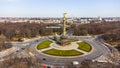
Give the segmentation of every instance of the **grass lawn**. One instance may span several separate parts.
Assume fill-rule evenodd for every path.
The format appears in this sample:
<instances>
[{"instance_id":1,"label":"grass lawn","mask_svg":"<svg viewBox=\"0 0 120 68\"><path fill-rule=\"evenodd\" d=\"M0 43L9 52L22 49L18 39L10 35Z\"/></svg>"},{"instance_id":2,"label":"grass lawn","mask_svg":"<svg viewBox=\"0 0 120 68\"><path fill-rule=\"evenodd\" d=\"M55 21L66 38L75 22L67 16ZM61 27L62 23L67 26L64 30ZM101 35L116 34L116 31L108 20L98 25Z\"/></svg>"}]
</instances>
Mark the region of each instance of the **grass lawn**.
<instances>
[{"instance_id":1,"label":"grass lawn","mask_svg":"<svg viewBox=\"0 0 120 68\"><path fill-rule=\"evenodd\" d=\"M62 50L50 49L51 50L43 51L43 53L56 56L76 56L84 54L83 53L73 50Z\"/></svg>"},{"instance_id":2,"label":"grass lawn","mask_svg":"<svg viewBox=\"0 0 120 68\"><path fill-rule=\"evenodd\" d=\"M76 44L80 45L79 46L78 49L88 52L91 51L92 48L91 45L85 42L80 42Z\"/></svg>"},{"instance_id":3,"label":"grass lawn","mask_svg":"<svg viewBox=\"0 0 120 68\"><path fill-rule=\"evenodd\" d=\"M37 48L38 50L50 47L50 45L52 42L48 40L47 40L45 41L44 41L38 44Z\"/></svg>"}]
</instances>

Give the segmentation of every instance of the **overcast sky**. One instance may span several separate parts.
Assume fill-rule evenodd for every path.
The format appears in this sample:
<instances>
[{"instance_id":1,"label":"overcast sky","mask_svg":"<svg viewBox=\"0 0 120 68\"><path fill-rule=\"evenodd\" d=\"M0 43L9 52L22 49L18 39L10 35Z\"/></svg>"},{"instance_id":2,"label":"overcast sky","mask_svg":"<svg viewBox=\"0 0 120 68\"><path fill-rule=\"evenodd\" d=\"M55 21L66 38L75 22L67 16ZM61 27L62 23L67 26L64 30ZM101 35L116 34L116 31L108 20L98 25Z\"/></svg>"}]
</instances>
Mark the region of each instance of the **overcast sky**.
<instances>
[{"instance_id":1,"label":"overcast sky","mask_svg":"<svg viewBox=\"0 0 120 68\"><path fill-rule=\"evenodd\" d=\"M119 16L120 18L120 0L0 0L0 17L61 17L63 12L66 12L67 13L69 17L95 17L99 16L104 17L114 17Z\"/></svg>"}]
</instances>

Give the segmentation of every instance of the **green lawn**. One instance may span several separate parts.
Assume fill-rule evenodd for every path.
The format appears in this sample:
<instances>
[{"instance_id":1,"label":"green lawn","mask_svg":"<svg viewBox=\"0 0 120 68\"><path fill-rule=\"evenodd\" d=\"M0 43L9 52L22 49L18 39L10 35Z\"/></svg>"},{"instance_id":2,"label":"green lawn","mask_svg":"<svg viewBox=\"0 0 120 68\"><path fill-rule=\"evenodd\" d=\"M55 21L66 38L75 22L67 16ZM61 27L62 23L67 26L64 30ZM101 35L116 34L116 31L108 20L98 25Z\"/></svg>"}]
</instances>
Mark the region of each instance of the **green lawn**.
<instances>
[{"instance_id":1,"label":"green lawn","mask_svg":"<svg viewBox=\"0 0 120 68\"><path fill-rule=\"evenodd\" d=\"M38 50L50 47L50 45L52 42L48 40L47 40L45 41L44 41L38 44L37 48Z\"/></svg>"},{"instance_id":2,"label":"green lawn","mask_svg":"<svg viewBox=\"0 0 120 68\"><path fill-rule=\"evenodd\" d=\"M84 54L83 53L73 50L62 50L50 49L51 50L43 51L43 53L56 56L76 56Z\"/></svg>"},{"instance_id":3,"label":"green lawn","mask_svg":"<svg viewBox=\"0 0 120 68\"><path fill-rule=\"evenodd\" d=\"M79 46L78 49L88 52L91 51L92 48L91 45L85 42L80 42L76 44L80 45Z\"/></svg>"}]
</instances>

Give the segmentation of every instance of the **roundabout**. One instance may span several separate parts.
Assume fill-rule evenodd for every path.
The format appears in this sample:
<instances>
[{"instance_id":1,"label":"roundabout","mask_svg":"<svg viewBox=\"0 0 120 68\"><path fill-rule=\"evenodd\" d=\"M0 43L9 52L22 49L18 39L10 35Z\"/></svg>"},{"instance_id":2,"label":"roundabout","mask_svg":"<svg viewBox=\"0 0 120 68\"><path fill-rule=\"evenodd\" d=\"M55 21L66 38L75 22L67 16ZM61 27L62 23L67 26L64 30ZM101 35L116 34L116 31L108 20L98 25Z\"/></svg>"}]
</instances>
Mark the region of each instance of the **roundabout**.
<instances>
[{"instance_id":1,"label":"roundabout","mask_svg":"<svg viewBox=\"0 0 120 68\"><path fill-rule=\"evenodd\" d=\"M51 44L49 44L49 47L42 49L37 49L38 45L43 42L49 39L49 38L44 39L44 40L39 42L39 43L36 44L35 48L38 54L39 59L41 60L43 64L52 65L54 65L63 66L67 64L65 63L70 64L74 61L78 61L79 63L83 61L84 60L88 60L86 59L93 60L100 57L100 56L104 55L104 54L109 52L109 50L104 44L99 42L100 41L95 40L97 39L93 37L88 38L84 37L86 38L75 37L73 37L79 40L71 43L72 44L74 44L75 47L73 47L73 45L69 46L62 46L62 47L58 45L55 43L53 43L53 40ZM83 45L83 43L88 43L90 45L90 49L88 46L89 49L85 51L84 48L79 49L79 47L78 43L82 43L81 45ZM77 53L72 53L72 52L76 52ZM85 48L87 48L86 46L85 44ZM74 50L76 51L71 51ZM69 48L70 46L70 50ZM71 37L72 39L72 36ZM88 51L90 52L87 52ZM78 53L79 52L81 53Z\"/></svg>"}]
</instances>

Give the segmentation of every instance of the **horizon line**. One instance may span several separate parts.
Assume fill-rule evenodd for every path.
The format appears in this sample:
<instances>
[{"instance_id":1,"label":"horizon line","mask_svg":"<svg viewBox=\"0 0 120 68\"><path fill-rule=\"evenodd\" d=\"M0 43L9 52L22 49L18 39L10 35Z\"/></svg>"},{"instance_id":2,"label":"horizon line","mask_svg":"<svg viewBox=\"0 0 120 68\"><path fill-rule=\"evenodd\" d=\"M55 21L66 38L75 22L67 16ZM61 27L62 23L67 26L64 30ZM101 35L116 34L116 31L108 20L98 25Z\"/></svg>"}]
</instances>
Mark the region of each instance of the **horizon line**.
<instances>
[{"instance_id":1,"label":"horizon line","mask_svg":"<svg viewBox=\"0 0 120 68\"><path fill-rule=\"evenodd\" d=\"M42 17L36 16L0 16L0 18L62 18L62 16L58 17L55 17L49 16L44 17L40 16ZM73 17L67 16L67 18L94 18L99 17L103 18L108 17L120 17L120 16L87 16L75 17L76 16Z\"/></svg>"}]
</instances>

